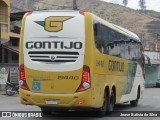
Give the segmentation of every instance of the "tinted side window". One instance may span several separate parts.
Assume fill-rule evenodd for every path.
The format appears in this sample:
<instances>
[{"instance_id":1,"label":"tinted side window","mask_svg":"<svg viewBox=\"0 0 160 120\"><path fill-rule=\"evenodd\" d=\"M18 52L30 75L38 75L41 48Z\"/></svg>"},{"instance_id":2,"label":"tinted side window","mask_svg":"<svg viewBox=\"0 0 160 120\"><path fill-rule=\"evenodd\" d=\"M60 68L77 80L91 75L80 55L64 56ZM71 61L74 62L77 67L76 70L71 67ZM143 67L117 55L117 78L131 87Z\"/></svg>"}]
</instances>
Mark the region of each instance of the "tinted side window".
<instances>
[{"instance_id":1,"label":"tinted side window","mask_svg":"<svg viewBox=\"0 0 160 120\"><path fill-rule=\"evenodd\" d=\"M139 59L141 54L141 47L139 43L134 40L131 40L126 36L106 26L98 22L94 24L93 29L94 27L94 31L95 45L96 47L101 53L119 57L126 59L135 60Z\"/></svg>"},{"instance_id":2,"label":"tinted side window","mask_svg":"<svg viewBox=\"0 0 160 120\"><path fill-rule=\"evenodd\" d=\"M97 24L94 24L94 36L96 48L102 53L108 53L106 40L107 38L107 34L104 33L107 33L107 30L105 30L103 25L99 23L95 23Z\"/></svg>"}]
</instances>

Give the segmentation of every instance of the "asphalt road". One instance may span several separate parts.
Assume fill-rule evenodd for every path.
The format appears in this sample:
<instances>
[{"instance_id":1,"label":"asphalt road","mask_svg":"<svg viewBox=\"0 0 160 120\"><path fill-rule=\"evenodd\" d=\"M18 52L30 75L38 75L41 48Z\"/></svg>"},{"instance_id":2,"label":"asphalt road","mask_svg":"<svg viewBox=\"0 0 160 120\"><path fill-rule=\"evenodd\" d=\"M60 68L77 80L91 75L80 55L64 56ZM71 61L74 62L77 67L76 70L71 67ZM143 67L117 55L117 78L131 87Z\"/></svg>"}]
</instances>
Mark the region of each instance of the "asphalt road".
<instances>
[{"instance_id":1,"label":"asphalt road","mask_svg":"<svg viewBox=\"0 0 160 120\"><path fill-rule=\"evenodd\" d=\"M115 112L113 112L113 114L109 116L106 115L105 117L101 118L96 117L92 114L88 112L73 112L58 114L54 114L51 116L46 116L45 119L60 120L67 120L65 119L72 120L83 120L81 119L88 120L160 120L160 117L155 117L157 113L160 115L160 88L146 88L144 94L144 98L139 101L139 105L136 107L132 107L128 104L127 103L125 104L116 105L115 108ZM10 97L6 95L1 94L0 97L0 111L40 111L40 108L35 106L28 106L20 104L18 95L13 95L15 96ZM122 113L123 114L129 114L134 113L135 116L137 112L138 113L142 113L142 115L144 115L143 111L149 111L146 113L152 113L153 117L122 117L118 116ZM42 120L45 118L0 118L1 119L22 120L25 119L35 119ZM119 111L121 112L116 112ZM119 117L114 117L117 116ZM129 112L126 112L127 111ZM155 112L156 111L158 112Z\"/></svg>"}]
</instances>

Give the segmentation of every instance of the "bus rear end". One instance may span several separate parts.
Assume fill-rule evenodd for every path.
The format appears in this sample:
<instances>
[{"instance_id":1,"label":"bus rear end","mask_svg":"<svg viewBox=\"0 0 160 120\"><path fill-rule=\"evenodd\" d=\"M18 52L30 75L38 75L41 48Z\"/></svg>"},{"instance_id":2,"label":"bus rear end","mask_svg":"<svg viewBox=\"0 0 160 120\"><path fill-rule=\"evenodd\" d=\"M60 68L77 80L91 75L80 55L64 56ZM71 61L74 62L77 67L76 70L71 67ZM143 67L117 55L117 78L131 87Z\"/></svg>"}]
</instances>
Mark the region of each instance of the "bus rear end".
<instances>
[{"instance_id":1,"label":"bus rear end","mask_svg":"<svg viewBox=\"0 0 160 120\"><path fill-rule=\"evenodd\" d=\"M20 49L20 95L20 99L22 104L31 105L36 105L42 108L76 108L91 107L91 91L90 70L89 66L84 64L85 42L85 16L83 12L71 11L36 11L34 12L30 12L25 15L23 19L21 34Z\"/></svg>"}]
</instances>

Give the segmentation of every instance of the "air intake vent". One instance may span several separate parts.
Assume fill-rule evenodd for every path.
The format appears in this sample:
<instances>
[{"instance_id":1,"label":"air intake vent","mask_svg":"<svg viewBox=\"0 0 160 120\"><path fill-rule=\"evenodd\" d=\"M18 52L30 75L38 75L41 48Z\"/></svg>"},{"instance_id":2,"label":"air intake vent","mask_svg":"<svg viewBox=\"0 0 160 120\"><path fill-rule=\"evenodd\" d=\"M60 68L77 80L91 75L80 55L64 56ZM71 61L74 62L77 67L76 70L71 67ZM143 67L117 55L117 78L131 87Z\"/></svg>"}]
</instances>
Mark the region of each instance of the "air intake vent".
<instances>
[{"instance_id":1,"label":"air intake vent","mask_svg":"<svg viewBox=\"0 0 160 120\"><path fill-rule=\"evenodd\" d=\"M74 62L76 62L77 58L78 60L79 54L78 52L57 52L45 51L39 52L41 51L36 51L34 52L30 52L28 53L30 57L30 59L33 61L40 62L44 62L59 63Z\"/></svg>"}]
</instances>

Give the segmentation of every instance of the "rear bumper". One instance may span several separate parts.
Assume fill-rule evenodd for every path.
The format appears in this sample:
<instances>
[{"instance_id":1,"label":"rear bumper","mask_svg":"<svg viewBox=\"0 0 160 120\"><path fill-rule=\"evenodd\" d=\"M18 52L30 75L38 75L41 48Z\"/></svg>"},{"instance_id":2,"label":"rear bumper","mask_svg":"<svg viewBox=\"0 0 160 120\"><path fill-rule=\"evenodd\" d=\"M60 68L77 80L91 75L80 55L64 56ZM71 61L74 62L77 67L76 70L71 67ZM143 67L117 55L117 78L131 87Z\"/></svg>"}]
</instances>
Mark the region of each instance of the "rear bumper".
<instances>
[{"instance_id":1,"label":"rear bumper","mask_svg":"<svg viewBox=\"0 0 160 120\"><path fill-rule=\"evenodd\" d=\"M88 90L83 92L79 92L72 94L50 94L38 93L34 93L30 91L25 91L27 90L20 89L20 100L22 104L30 105L34 105L42 107L60 108L90 108L92 107L91 90L91 89ZM46 100L56 100L59 102L56 104L48 104L47 105ZM80 100L81 102L83 101L84 103L79 104Z\"/></svg>"}]
</instances>

